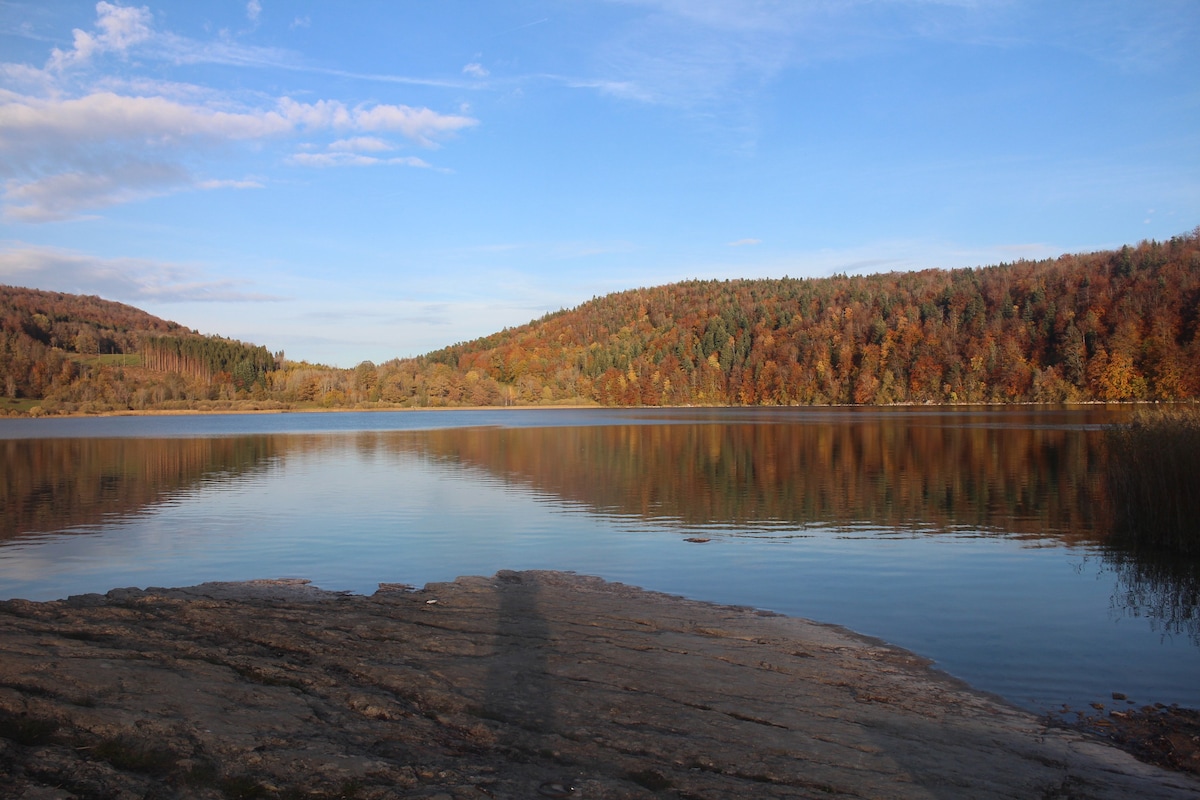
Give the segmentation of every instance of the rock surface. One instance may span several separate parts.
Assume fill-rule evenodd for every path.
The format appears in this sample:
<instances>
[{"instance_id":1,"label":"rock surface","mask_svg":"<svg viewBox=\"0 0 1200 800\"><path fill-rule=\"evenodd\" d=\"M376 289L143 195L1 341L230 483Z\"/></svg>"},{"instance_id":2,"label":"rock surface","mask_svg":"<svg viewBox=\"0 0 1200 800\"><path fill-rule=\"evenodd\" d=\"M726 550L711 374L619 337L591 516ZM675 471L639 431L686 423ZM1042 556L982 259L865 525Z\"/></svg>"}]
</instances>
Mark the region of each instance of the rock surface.
<instances>
[{"instance_id":1,"label":"rock surface","mask_svg":"<svg viewBox=\"0 0 1200 800\"><path fill-rule=\"evenodd\" d=\"M47 603L0 602L0 784L12 798L388 798L869 798L1200 798L1200 782L1144 763L1086 734L1059 728L956 682L906 651L830 626L745 609L699 603L567 573L503 572L492 578L465 578L415 591L392 585L369 597L332 594L294 583L208 584L187 589L120 590Z\"/></svg>"}]
</instances>

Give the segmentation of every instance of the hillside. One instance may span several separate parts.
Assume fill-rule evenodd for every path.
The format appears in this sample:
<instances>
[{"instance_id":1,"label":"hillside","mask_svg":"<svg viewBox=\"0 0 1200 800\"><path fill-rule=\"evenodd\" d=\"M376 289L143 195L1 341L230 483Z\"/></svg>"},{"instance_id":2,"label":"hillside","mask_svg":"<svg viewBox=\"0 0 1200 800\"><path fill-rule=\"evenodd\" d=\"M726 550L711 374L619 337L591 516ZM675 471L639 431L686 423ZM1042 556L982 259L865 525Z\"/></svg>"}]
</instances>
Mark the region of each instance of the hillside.
<instances>
[{"instance_id":1,"label":"hillside","mask_svg":"<svg viewBox=\"0 0 1200 800\"><path fill-rule=\"evenodd\" d=\"M261 347L197 334L129 307L97 299L0 286L0 394L15 411L37 400L40 413L188 407L212 408L240 402L271 406L386 407L587 403L610 405L740 405L1063 402L1200 398L1200 227L1191 234L1116 250L977 268L807 279L693 281L615 293L512 329L414 358L341 370L287 361Z\"/></svg>"},{"instance_id":2,"label":"hillside","mask_svg":"<svg viewBox=\"0 0 1200 800\"><path fill-rule=\"evenodd\" d=\"M131 306L94 297L0 285L0 398L50 401L39 407L47 411L105 410L149 407L176 399L192 400L210 396L215 385L239 382L244 389L264 380L267 372L276 366L274 358L265 349L218 337L205 336ZM18 409L30 405L8 403Z\"/></svg>"},{"instance_id":3,"label":"hillside","mask_svg":"<svg viewBox=\"0 0 1200 800\"><path fill-rule=\"evenodd\" d=\"M444 365L469 385L472 375L505 384L521 403L581 397L612 405L1035 402L1188 398L1200 395L1200 228L1191 235L1104 252L980 268L808 279L697 281L610 295L512 330L428 354L427 362Z\"/></svg>"}]
</instances>

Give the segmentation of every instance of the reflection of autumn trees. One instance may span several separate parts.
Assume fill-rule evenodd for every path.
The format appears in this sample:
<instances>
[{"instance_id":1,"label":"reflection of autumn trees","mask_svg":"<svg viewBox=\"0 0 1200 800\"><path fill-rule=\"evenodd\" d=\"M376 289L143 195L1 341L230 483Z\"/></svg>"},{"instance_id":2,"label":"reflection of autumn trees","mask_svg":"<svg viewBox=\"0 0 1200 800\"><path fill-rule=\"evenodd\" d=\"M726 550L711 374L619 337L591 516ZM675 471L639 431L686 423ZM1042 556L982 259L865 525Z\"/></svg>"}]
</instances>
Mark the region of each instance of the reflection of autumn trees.
<instances>
[{"instance_id":1,"label":"reflection of autumn trees","mask_svg":"<svg viewBox=\"0 0 1200 800\"><path fill-rule=\"evenodd\" d=\"M433 431L411 441L426 454L477 467L603 513L629 515L686 525L825 524L994 528L1032 535L1085 536L1094 531L1095 490L1102 442L1099 433L1063 429L980 424L987 417L883 415L844 417L837 423L783 424L763 423L631 425L543 429L458 429Z\"/></svg>"},{"instance_id":2,"label":"reflection of autumn trees","mask_svg":"<svg viewBox=\"0 0 1200 800\"><path fill-rule=\"evenodd\" d=\"M415 449L432 458L483 469L503 479L603 514L630 516L668 526L719 527L734 536L811 525L863 525L924 531L992 531L1078 543L1104 542L1101 559L1118 577L1113 609L1118 613L1149 618L1156 629L1200 641L1200 562L1193 558L1117 550L1108 543L1102 490L1103 434L1095 429L1040 427L1036 412L1025 418L1028 427L991 423L986 413L965 414L852 416L834 424L692 424L530 429L465 429L434 431L404 440L402 449Z\"/></svg>"},{"instance_id":3,"label":"reflection of autumn trees","mask_svg":"<svg viewBox=\"0 0 1200 800\"><path fill-rule=\"evenodd\" d=\"M349 435L332 434L160 439L84 439L0 440L0 542L26 534L95 526L140 512L210 482L231 483L294 458L331 459L353 454L364 463L412 455L476 470L576 508L672 528L718 528L726 535L783 535L812 526L856 526L923 531L997 532L1072 542L1092 541L1105 535L1102 504L1103 424L1115 418L1104 410L965 412L922 409L672 411L659 423L546 428L465 428L424 431L364 431ZM1200 626L1197 560L1106 548L1102 560L1120 579L1114 606L1155 619L1165 632L1195 635Z\"/></svg>"},{"instance_id":4,"label":"reflection of autumn trees","mask_svg":"<svg viewBox=\"0 0 1200 800\"><path fill-rule=\"evenodd\" d=\"M133 514L217 475L238 476L261 467L282 448L285 439L262 436L231 438L119 439L60 438L0 440L0 462L5 466L0 477L0 541L30 532L53 531L75 526L98 524L114 515Z\"/></svg>"}]
</instances>

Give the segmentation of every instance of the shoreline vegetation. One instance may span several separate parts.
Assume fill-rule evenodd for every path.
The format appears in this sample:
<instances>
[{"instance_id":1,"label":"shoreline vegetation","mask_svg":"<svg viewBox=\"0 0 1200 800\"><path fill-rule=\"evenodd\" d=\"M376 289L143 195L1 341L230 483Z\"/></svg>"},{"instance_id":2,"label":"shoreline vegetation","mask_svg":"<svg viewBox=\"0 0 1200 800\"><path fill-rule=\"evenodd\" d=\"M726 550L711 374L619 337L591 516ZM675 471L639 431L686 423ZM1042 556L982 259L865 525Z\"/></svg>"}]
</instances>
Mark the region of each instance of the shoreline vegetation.
<instances>
[{"instance_id":1,"label":"shoreline vegetation","mask_svg":"<svg viewBox=\"0 0 1200 800\"><path fill-rule=\"evenodd\" d=\"M975 268L802 279L697 280L614 293L501 332L414 357L340 368L295 361L261 346L208 335L101 298L0 286L0 415L41 416L152 410L223 410L348 409L586 405L617 406L786 406L1124 402L1167 402L1200 399L1200 228L1165 242L1149 241L1115 250Z\"/></svg>"},{"instance_id":2,"label":"shoreline vegetation","mask_svg":"<svg viewBox=\"0 0 1200 800\"><path fill-rule=\"evenodd\" d=\"M1105 475L1114 541L1131 548L1175 552L1194 556L1200 554L1200 406L1186 405L1174 407L1139 409L1128 424L1111 426L1105 432L1106 450Z\"/></svg>"},{"instance_id":3,"label":"shoreline vegetation","mask_svg":"<svg viewBox=\"0 0 1200 800\"><path fill-rule=\"evenodd\" d=\"M325 592L299 581L259 581L168 589L122 589L50 602L0 601L0 776L16 797L72 796L387 798L548 797L622 798L679 797L864 797L926 798L944 793L982 798L1046 797L1183 799L1200 793L1192 758L1167 769L1141 762L1105 740L1112 732L1027 713L937 671L919 656L846 629L746 608L703 603L566 572L507 572L415 588L385 584L371 597ZM1187 736L1186 715L1157 714L1155 736ZM1143 758L1154 753L1112 736ZM1115 723L1138 715L1122 710Z\"/></svg>"},{"instance_id":4,"label":"shoreline vegetation","mask_svg":"<svg viewBox=\"0 0 1200 800\"><path fill-rule=\"evenodd\" d=\"M96 417L246 414L330 413L506 410L517 412L528 411L630 408L648 408L644 406L611 406L577 400L542 404L500 406L486 405L416 406L403 404L369 403L340 406L272 401L236 400L200 401L137 409L123 408L100 410L75 410L52 413L10 413L9 418L91 418ZM1149 400L1137 401L1132 400L1120 401L1088 400L1071 402L958 402L954 403L908 402L864 405L856 404L842 404L771 406L762 408L877 408L910 409L1060 408L1096 406L1100 407L1142 409L1200 408L1200 399L1190 398L1176 401ZM754 407L732 404L682 404L652 406L664 410L693 408L732 409ZM0 397L0 419L4 418L5 400ZM15 408L17 402L8 401Z\"/></svg>"}]
</instances>

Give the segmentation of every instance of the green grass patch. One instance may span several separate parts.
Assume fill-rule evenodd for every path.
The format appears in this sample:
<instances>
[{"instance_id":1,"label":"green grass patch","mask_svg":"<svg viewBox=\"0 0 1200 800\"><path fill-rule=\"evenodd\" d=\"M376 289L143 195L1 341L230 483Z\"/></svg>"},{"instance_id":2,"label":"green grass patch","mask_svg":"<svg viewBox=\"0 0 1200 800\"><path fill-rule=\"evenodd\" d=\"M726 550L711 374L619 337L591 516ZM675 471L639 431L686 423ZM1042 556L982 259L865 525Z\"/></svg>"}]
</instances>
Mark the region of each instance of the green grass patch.
<instances>
[{"instance_id":1,"label":"green grass patch","mask_svg":"<svg viewBox=\"0 0 1200 800\"><path fill-rule=\"evenodd\" d=\"M28 414L30 410L35 406L40 405L43 401L39 399L27 398L0 398L0 414L6 414L11 412L15 412L21 414Z\"/></svg>"},{"instance_id":2,"label":"green grass patch","mask_svg":"<svg viewBox=\"0 0 1200 800\"><path fill-rule=\"evenodd\" d=\"M1138 411L1129 424L1112 426L1106 430L1107 459L1105 477L1114 534L1120 542L1133 546L1193 554L1200 553L1200 406L1179 406Z\"/></svg>"}]
</instances>

